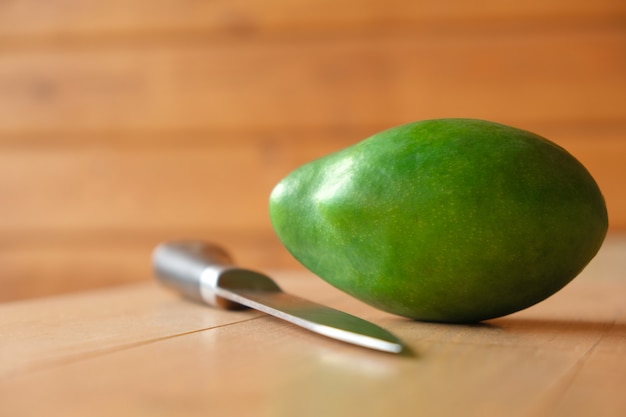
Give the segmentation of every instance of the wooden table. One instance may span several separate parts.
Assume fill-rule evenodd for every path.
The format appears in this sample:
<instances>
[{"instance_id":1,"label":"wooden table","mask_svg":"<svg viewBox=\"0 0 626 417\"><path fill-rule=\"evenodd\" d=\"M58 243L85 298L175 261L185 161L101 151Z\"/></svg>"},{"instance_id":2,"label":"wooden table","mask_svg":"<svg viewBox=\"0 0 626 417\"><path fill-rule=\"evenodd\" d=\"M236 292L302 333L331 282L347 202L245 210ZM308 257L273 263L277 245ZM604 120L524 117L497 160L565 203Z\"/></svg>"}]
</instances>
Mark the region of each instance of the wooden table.
<instances>
[{"instance_id":1,"label":"wooden table","mask_svg":"<svg viewBox=\"0 0 626 417\"><path fill-rule=\"evenodd\" d=\"M609 239L602 251L582 275L555 296L527 310L478 325L447 325L415 322L380 312L344 295L306 272L278 271L274 275L284 289L366 318L394 332L410 346L412 354L396 355L372 351L328 339L254 311L227 312L189 303L151 282L98 291L0 305L0 415L9 417L32 416L299 416L507 416L568 416L626 417L626 292L625 239Z\"/></svg>"}]
</instances>

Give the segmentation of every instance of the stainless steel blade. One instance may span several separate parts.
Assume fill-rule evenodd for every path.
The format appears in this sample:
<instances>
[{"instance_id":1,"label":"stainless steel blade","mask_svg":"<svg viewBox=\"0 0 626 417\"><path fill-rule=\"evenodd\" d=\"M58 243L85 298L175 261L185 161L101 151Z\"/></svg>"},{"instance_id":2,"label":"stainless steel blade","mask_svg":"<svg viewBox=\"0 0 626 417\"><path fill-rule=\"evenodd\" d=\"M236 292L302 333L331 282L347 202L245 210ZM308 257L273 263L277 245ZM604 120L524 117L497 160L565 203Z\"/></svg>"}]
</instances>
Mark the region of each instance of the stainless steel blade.
<instances>
[{"instance_id":1,"label":"stainless steel blade","mask_svg":"<svg viewBox=\"0 0 626 417\"><path fill-rule=\"evenodd\" d=\"M338 340L373 349L396 353L404 349L399 339L387 331L372 323L346 313L284 292L280 290L248 290L244 287L231 289L223 287L230 285L225 278L223 283L214 290L217 295L237 303L263 312L295 324L309 330ZM258 279L258 273L239 269L224 272L227 274L237 274L240 280Z\"/></svg>"},{"instance_id":2,"label":"stainless steel blade","mask_svg":"<svg viewBox=\"0 0 626 417\"><path fill-rule=\"evenodd\" d=\"M338 340L369 348L387 352L398 353L404 349L401 341L389 332L374 324L346 313L284 292L275 282L265 275L245 269L235 267L226 252L217 246L202 242L170 242L161 245L155 249L153 259L156 276L165 284L194 299L216 307L230 309L246 306L290 322L309 330Z\"/></svg>"}]
</instances>

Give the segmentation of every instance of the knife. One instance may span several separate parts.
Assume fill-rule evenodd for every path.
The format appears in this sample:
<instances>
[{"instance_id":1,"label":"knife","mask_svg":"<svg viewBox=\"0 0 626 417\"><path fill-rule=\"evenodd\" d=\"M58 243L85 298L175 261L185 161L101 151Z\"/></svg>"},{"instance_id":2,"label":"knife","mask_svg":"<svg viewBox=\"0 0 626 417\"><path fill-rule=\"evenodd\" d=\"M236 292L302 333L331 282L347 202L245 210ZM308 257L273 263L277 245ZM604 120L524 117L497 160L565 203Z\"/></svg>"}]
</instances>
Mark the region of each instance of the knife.
<instances>
[{"instance_id":1,"label":"knife","mask_svg":"<svg viewBox=\"0 0 626 417\"><path fill-rule=\"evenodd\" d=\"M219 246L207 242L197 241L173 241L160 244L153 252L153 267L157 279L167 286L181 293L190 299L223 309L238 309L249 307L292 323L319 334L349 343L386 352L399 353L404 349L402 342L389 332L374 324L349 314L307 300L284 292L272 279L263 274L235 266L229 254Z\"/></svg>"}]
</instances>

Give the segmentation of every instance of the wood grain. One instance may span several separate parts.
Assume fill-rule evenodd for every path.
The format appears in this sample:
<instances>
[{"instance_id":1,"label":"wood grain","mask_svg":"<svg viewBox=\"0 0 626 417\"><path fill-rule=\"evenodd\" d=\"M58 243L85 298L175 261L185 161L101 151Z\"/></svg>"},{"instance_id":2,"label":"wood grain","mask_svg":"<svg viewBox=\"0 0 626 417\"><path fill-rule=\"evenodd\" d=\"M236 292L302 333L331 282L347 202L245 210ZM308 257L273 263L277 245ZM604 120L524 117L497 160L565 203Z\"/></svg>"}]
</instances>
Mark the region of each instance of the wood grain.
<instances>
[{"instance_id":1,"label":"wood grain","mask_svg":"<svg viewBox=\"0 0 626 417\"><path fill-rule=\"evenodd\" d=\"M60 141L60 147L34 141L29 145L10 148L0 155L0 186L5 200L12 203L0 206L0 266L3 270L1 300L9 300L147 279L150 275L149 259L152 248L164 240L186 237L216 241L227 247L244 264L257 267L298 266L278 241L271 228L267 211L267 197L274 184L285 174L311 158L328 153L350 144L345 138L355 137L358 133L343 131L333 134L304 137L300 143L290 142L288 138L275 137L273 142L251 139L239 146L232 144L212 145L193 143L179 149L174 147L175 138L163 139L161 146L137 142L138 148L124 146L117 148L114 141L101 141L102 147ZM626 154L619 139L606 132L601 136L581 127L574 132L545 129L584 163L597 179L607 199L612 227L624 227L617 213L626 211L621 182L615 181L615 173L621 171ZM127 146L132 140L123 141Z\"/></svg>"},{"instance_id":2,"label":"wood grain","mask_svg":"<svg viewBox=\"0 0 626 417\"><path fill-rule=\"evenodd\" d=\"M0 305L3 314L12 315L10 326L3 326L3 334L11 336L12 343L4 346L0 358L0 380L11 376L56 366L82 358L97 356L162 339L252 319L258 315L253 312L229 312L218 310L207 315L206 307L194 304L180 303L177 297L153 285L126 286L123 291L104 291L86 296L76 295L57 299L39 300L29 303ZM130 326L121 333L118 327L121 320ZM186 320L171 320L182 312Z\"/></svg>"},{"instance_id":3,"label":"wood grain","mask_svg":"<svg viewBox=\"0 0 626 417\"><path fill-rule=\"evenodd\" d=\"M271 268L277 265L286 265L298 270L304 268L284 249L274 234L250 233L234 233L229 230L187 230L169 229L158 231L127 231L93 230L81 233L38 233L34 235L5 236L0 250L0 265L3 271L0 302L71 292L135 282L142 282L152 279L151 254L155 247L163 241L175 239L198 239L215 242L227 249L238 263L253 268Z\"/></svg>"},{"instance_id":4,"label":"wood grain","mask_svg":"<svg viewBox=\"0 0 626 417\"><path fill-rule=\"evenodd\" d=\"M140 129L144 130L189 129L255 130L375 125L384 126L437 117L478 117L522 126L539 121L624 121L626 117L625 81L626 61L622 52L626 44L626 32L620 29L608 29L591 33L530 33L493 36L403 36L317 38L292 41L255 39L243 41L183 42L174 45L142 43L106 48L83 47L21 51L0 56L0 133L51 131Z\"/></svg>"},{"instance_id":5,"label":"wood grain","mask_svg":"<svg viewBox=\"0 0 626 417\"><path fill-rule=\"evenodd\" d=\"M14 149L0 155L0 184L5 199L12 202L0 207L0 228L4 231L0 237L0 264L3 270L1 300L8 300L146 279L150 275L149 258L151 249L162 240L185 237L217 241L233 251L239 260L250 266L271 267L278 265L297 266L272 232L267 212L267 196L275 183L286 173L315 155L319 156L340 148L341 140L337 137L337 142L321 140L305 147L279 144L254 149L249 146L207 147L178 150L151 148L138 152L125 149L114 151L76 147L62 148ZM583 128L581 136L559 142L580 158L598 180L607 199L612 226L623 226L616 211L626 209L621 183L615 181L615 173L623 169L624 155L620 141L611 139L589 141ZM23 187L37 192L23 193ZM248 171L239 171L243 165Z\"/></svg>"},{"instance_id":6,"label":"wood grain","mask_svg":"<svg viewBox=\"0 0 626 417\"><path fill-rule=\"evenodd\" d=\"M5 200L11 203L0 207L0 229L13 235L37 231L42 233L61 232L71 233L107 229L136 231L163 230L224 229L239 233L271 232L267 208L268 197L273 187L292 170L306 162L356 143L367 136L357 137L358 132L345 130L300 136L294 140L289 135L236 137L231 142L217 143L208 137L188 146L177 144L177 137L168 137L164 146L138 142L138 149L125 147L116 148L113 140L100 146L83 146L79 144L41 146L34 144L6 149L0 156L0 186ZM617 216L626 206L620 183L614 181L614 176L623 170L626 151L619 133L583 128L573 131L545 128L540 132L567 149L584 164L598 181L607 199L617 227L626 227L626 221ZM123 142L132 144L134 137L127 137Z\"/></svg>"},{"instance_id":7,"label":"wood grain","mask_svg":"<svg viewBox=\"0 0 626 417\"><path fill-rule=\"evenodd\" d=\"M63 0L0 1L0 270L0 301L142 280L150 273L145 261L156 242L181 235L219 241L240 254L243 262L264 267L298 267L273 235L267 215L267 197L274 184L296 166L354 143L378 131L404 122L437 117L478 117L516 126L540 133L568 149L585 164L601 186L607 202L612 232L626 231L626 198L622 190L626 171L626 55L626 3L620 0L532 0L514 3L491 0L408 1L304 0L294 4L281 0L217 1L130 0L123 2Z\"/></svg>"},{"instance_id":8,"label":"wood grain","mask_svg":"<svg viewBox=\"0 0 626 417\"><path fill-rule=\"evenodd\" d=\"M612 256L624 251L624 241L614 242L579 278L550 299L521 312L479 325L449 325L415 322L389 315L362 304L308 274L285 272L273 274L284 289L374 321L398 335L410 347L411 354L397 356L370 351L327 339L278 320L249 311L223 312L189 303L149 283L103 291L0 305L0 325L4 342L0 347L0 412L16 417L43 414L51 416L109 415L138 417L144 415L193 416L211 413L244 416L314 416L377 415L502 416L524 417L601 415L605 417L621 417L626 410L624 360L626 320L623 309L625 282L621 275L625 258ZM371 393L365 401L362 393Z\"/></svg>"},{"instance_id":9,"label":"wood grain","mask_svg":"<svg viewBox=\"0 0 626 417\"><path fill-rule=\"evenodd\" d=\"M203 31L241 35L262 32L326 31L333 28L342 30L360 28L410 26L440 26L444 24L448 29L458 26L492 23L503 27L530 22L548 26L572 21L578 24L599 21L622 23L626 12L626 8L621 0L602 0L591 2L583 0L564 1L560 0L531 0L523 2L501 2L494 0L476 0L470 4L461 0L433 2L425 0L412 1L398 0L365 2L354 0L304 0L294 4L279 0L223 0L207 2L164 0L153 1L133 0L120 3L72 0L23 0L19 2L0 2L0 36L41 36L54 37L71 36L78 38L96 34L104 35L167 31Z\"/></svg>"}]
</instances>

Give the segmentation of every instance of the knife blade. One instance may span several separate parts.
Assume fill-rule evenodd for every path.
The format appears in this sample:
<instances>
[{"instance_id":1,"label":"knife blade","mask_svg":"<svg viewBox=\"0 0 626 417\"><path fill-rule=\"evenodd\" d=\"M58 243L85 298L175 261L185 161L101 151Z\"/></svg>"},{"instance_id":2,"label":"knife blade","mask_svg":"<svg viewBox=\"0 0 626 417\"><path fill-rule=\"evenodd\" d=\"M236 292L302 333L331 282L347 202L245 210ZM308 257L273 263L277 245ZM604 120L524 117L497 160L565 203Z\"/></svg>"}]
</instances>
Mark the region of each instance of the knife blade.
<instances>
[{"instance_id":1,"label":"knife blade","mask_svg":"<svg viewBox=\"0 0 626 417\"><path fill-rule=\"evenodd\" d=\"M357 317L285 292L270 278L263 274L236 266L229 255L223 248L211 243L199 241L173 241L159 244L153 252L153 266L155 275L159 281L190 299L223 309L231 309L252 308L284 320L319 334L345 342L364 347L392 353L400 353L404 347L401 341L395 336L381 327Z\"/></svg>"}]
</instances>

